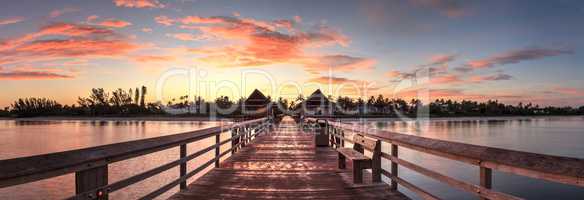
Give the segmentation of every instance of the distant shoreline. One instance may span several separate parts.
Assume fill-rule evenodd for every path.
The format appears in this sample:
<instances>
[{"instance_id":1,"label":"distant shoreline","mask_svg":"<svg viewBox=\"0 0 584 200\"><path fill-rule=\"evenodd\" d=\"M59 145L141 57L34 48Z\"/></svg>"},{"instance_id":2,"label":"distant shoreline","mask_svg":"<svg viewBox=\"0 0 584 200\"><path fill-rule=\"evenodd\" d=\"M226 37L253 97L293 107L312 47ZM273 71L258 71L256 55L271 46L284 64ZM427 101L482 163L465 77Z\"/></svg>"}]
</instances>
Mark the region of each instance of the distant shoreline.
<instances>
[{"instance_id":1,"label":"distant shoreline","mask_svg":"<svg viewBox=\"0 0 584 200\"><path fill-rule=\"evenodd\" d=\"M100 116L96 117L84 116L46 116L44 117L32 117L26 118L4 117L0 117L0 120L30 121L39 121L62 120L100 121L231 121L237 118L229 117L220 117L212 118L201 116L153 116L107 117ZM462 120L470 119L468 120L477 119L485 120L494 119L506 119L529 118L545 118L568 117L584 117L584 115L519 115L513 116L506 115L502 116L433 116L428 119L435 120L453 120L457 119ZM351 121L363 119L377 121L383 120L394 121L401 119L397 117L370 116L364 117L350 117L345 116L341 117L334 117L331 119L345 121ZM329 119L331 117L323 117Z\"/></svg>"}]
</instances>

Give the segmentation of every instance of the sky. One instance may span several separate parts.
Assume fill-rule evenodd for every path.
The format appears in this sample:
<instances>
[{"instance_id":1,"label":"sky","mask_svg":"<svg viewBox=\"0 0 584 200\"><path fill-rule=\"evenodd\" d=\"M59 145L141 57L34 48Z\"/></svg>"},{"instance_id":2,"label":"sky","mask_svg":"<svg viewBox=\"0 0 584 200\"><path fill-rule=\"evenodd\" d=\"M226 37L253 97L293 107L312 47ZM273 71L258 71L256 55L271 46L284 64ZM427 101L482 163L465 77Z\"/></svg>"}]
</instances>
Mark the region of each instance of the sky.
<instances>
[{"instance_id":1,"label":"sky","mask_svg":"<svg viewBox=\"0 0 584 200\"><path fill-rule=\"evenodd\" d=\"M91 88L103 88L110 91L119 88L126 90L144 85L149 88L148 100L164 102L185 94L196 95L209 99L222 95L238 98L247 95L256 88L273 97L293 98L299 94L308 95L318 87L331 96L367 96L381 94L387 97L434 99L441 98L484 101L494 99L507 103L532 102L539 105L584 106L584 1L574 0L541 1L537 0L369 0L363 1L321 0L317 1L301 0L288 1L154 0L47 1L21 0L16 2L4 2L0 9L0 106L5 107L20 97L48 97L64 104L74 104L79 96L88 96Z\"/></svg>"}]
</instances>

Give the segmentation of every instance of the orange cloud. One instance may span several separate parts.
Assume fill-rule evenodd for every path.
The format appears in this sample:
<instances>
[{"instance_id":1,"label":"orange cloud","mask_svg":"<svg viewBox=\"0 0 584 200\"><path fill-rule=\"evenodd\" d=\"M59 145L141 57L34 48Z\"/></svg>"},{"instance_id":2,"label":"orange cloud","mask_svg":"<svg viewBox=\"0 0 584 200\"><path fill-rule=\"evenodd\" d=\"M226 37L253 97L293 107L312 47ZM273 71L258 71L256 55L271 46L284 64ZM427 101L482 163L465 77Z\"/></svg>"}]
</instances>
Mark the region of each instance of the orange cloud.
<instances>
[{"instance_id":1,"label":"orange cloud","mask_svg":"<svg viewBox=\"0 0 584 200\"><path fill-rule=\"evenodd\" d=\"M54 70L44 70L40 69L36 70L28 69L19 69L15 70L5 71L0 68L0 80L29 80L52 79L68 79L75 78L71 75L65 74L54 72L52 71Z\"/></svg>"},{"instance_id":2,"label":"orange cloud","mask_svg":"<svg viewBox=\"0 0 584 200\"><path fill-rule=\"evenodd\" d=\"M438 89L418 88L414 88L412 89L408 89L404 90L396 91L392 94L390 96L398 97L406 99L414 98L419 99L424 99L428 98L430 99L449 98L455 98L453 99L463 98L465 95L462 90L458 89ZM430 95L428 96L419 96L421 95Z\"/></svg>"},{"instance_id":3,"label":"orange cloud","mask_svg":"<svg viewBox=\"0 0 584 200\"><path fill-rule=\"evenodd\" d=\"M99 56L115 56L124 54L137 48L137 46L124 41L114 40L102 40L80 39L70 39L66 40L49 40L37 41L23 46L16 49L16 51L39 56L66 57L76 57Z\"/></svg>"},{"instance_id":4,"label":"orange cloud","mask_svg":"<svg viewBox=\"0 0 584 200\"><path fill-rule=\"evenodd\" d=\"M346 78L339 77L323 76L322 76L314 78L310 79L309 78L309 82L314 82L324 84L335 84L352 83L356 83L361 81L359 81Z\"/></svg>"},{"instance_id":5,"label":"orange cloud","mask_svg":"<svg viewBox=\"0 0 584 200\"><path fill-rule=\"evenodd\" d=\"M157 16L156 18L155 16L155 21L160 24L162 24L166 26L170 26L174 24L175 20L170 18L166 16Z\"/></svg>"},{"instance_id":6,"label":"orange cloud","mask_svg":"<svg viewBox=\"0 0 584 200\"><path fill-rule=\"evenodd\" d=\"M121 58L131 52L144 46L131 43L128 38L104 27L80 24L66 23L54 23L40 28L38 31L26 34L22 36L5 40L0 42L0 62L4 65L35 65L40 62L45 63L59 62L64 63L63 58L68 60L81 58L85 59L104 58ZM43 74L36 73L30 73L26 70L9 72L5 77L24 77L25 75L41 77ZM44 74L49 78L51 74Z\"/></svg>"},{"instance_id":7,"label":"orange cloud","mask_svg":"<svg viewBox=\"0 0 584 200\"><path fill-rule=\"evenodd\" d=\"M147 56L137 56L133 59L136 60L134 61L146 63L155 62L165 62L174 60L175 58L171 56L154 56L151 55Z\"/></svg>"},{"instance_id":8,"label":"orange cloud","mask_svg":"<svg viewBox=\"0 0 584 200\"><path fill-rule=\"evenodd\" d=\"M0 26L5 25L13 24L18 23L24 20L24 17L9 17L11 18L6 18L0 19Z\"/></svg>"},{"instance_id":9,"label":"orange cloud","mask_svg":"<svg viewBox=\"0 0 584 200\"><path fill-rule=\"evenodd\" d=\"M430 84L448 84L459 83L463 82L458 75L450 74L445 75L436 77L431 77L430 80Z\"/></svg>"},{"instance_id":10,"label":"orange cloud","mask_svg":"<svg viewBox=\"0 0 584 200\"><path fill-rule=\"evenodd\" d=\"M204 56L197 60L220 67L257 66L279 63L303 64L309 70L314 71L326 69L330 67L342 70L349 70L369 68L375 63L372 59L360 58L342 55L318 56L308 56L303 52L308 48L317 48L337 44L345 47L350 41L347 37L335 30L324 25L319 26L311 31L298 31L296 22L292 20L282 19L266 21L228 16L215 16L211 17L191 16L176 19L172 19L165 16L159 16L154 19L159 23L169 26L177 24L179 28L200 31L200 35L195 36L188 34L169 34L168 36L183 40L195 40L212 38L220 40L237 41L242 43L220 47L207 47L191 49L191 52Z\"/></svg>"},{"instance_id":11,"label":"orange cloud","mask_svg":"<svg viewBox=\"0 0 584 200\"><path fill-rule=\"evenodd\" d=\"M126 21L113 19L109 19L101 22L97 24L99 25L108 27L121 28L126 27L132 25L132 23Z\"/></svg>"},{"instance_id":12,"label":"orange cloud","mask_svg":"<svg viewBox=\"0 0 584 200\"><path fill-rule=\"evenodd\" d=\"M120 7L139 8L163 8L166 6L157 0L113 0L116 6Z\"/></svg>"},{"instance_id":13,"label":"orange cloud","mask_svg":"<svg viewBox=\"0 0 584 200\"><path fill-rule=\"evenodd\" d=\"M389 78L396 78L400 77L402 73L399 71L395 70L391 70L391 71L386 72L384 75Z\"/></svg>"},{"instance_id":14,"label":"orange cloud","mask_svg":"<svg viewBox=\"0 0 584 200\"><path fill-rule=\"evenodd\" d=\"M148 33L152 32L152 29L150 28L142 28L142 31L146 33Z\"/></svg>"}]
</instances>

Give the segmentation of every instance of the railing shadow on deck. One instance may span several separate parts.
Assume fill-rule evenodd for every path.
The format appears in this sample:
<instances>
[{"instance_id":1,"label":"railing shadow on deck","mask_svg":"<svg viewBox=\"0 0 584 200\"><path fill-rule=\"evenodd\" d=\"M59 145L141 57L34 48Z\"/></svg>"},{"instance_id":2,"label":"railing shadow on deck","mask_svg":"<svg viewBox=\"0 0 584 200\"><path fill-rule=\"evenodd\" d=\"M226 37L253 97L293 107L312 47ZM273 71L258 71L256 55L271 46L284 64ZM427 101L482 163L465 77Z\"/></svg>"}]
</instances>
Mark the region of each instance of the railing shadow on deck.
<instances>
[{"instance_id":1,"label":"railing shadow on deck","mask_svg":"<svg viewBox=\"0 0 584 200\"><path fill-rule=\"evenodd\" d=\"M221 158L236 151L250 142L259 134L264 133L272 127L274 119L263 118L226 125L222 125L184 133L132 141L99 146L88 148L28 157L0 160L0 188L33 182L75 172L75 180L76 194L66 199L108 199L108 194L116 191L180 165L180 174L179 178L146 195L140 199L152 199L160 195L178 185L182 190L187 187L187 179L202 171L213 164L218 167ZM109 164L176 147L180 148L180 158L176 160L108 185L108 164ZM215 144L191 154L187 156L187 144L195 142L215 136ZM214 158L198 166L193 170L187 173L187 162L196 158L215 149ZM232 137L220 142L221 133L231 131ZM220 152L220 147L230 142L232 146L224 152Z\"/></svg>"},{"instance_id":2,"label":"railing shadow on deck","mask_svg":"<svg viewBox=\"0 0 584 200\"><path fill-rule=\"evenodd\" d=\"M450 186L476 195L483 199L523 199L512 195L492 190L492 171L495 170L517 175L580 187L584 187L584 159L548 155L525 152L454 142L409 135L369 128L362 125L353 125L324 119L306 118L302 123L314 130L321 130L321 133L329 135L330 146L337 148L345 147L345 141L354 143L350 138L346 137L345 132L358 133L370 138L376 139L391 145L390 153L382 152L380 157L388 160L391 164L390 172L382 168L380 173L391 180L391 190L397 190L398 185L403 186L423 199L436 200L440 198L409 182L398 176L398 165L407 168L420 174L446 184ZM479 167L479 174L480 184L478 185L459 180L399 158L399 147L401 147L420 152L468 164Z\"/></svg>"}]
</instances>

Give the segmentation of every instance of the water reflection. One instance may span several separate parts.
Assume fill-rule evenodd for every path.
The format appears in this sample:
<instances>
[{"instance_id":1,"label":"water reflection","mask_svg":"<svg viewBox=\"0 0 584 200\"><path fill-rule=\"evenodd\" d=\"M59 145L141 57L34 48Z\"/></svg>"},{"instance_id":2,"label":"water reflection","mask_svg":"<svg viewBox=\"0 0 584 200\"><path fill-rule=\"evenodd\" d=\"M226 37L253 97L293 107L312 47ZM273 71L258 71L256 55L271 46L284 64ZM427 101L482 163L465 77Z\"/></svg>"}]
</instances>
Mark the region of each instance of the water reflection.
<instances>
[{"instance_id":1,"label":"water reflection","mask_svg":"<svg viewBox=\"0 0 584 200\"><path fill-rule=\"evenodd\" d=\"M222 122L190 121L170 121L108 120L0 120L0 159L6 159L50 153L101 145L179 133L220 125ZM69 174L62 176L17 186L0 189L0 199L61 199L74 195L74 174ZM175 148L111 164L109 168L110 173L109 182L117 181L175 160L179 157L178 150ZM110 199L136 199L173 180L178 177L178 169L172 169L115 193L111 194ZM187 148L189 152L195 152L214 143L214 138L188 144ZM189 169L192 170L197 167L199 163L204 163L214 156L213 151L189 162ZM163 199L176 191L172 190L159 198ZM225 141L229 136L229 132L221 136Z\"/></svg>"},{"instance_id":2,"label":"water reflection","mask_svg":"<svg viewBox=\"0 0 584 200\"><path fill-rule=\"evenodd\" d=\"M438 119L415 121L381 120L364 120L349 122L350 123L365 125L379 129L451 141L523 151L562 156L584 158L584 117L578 116L576 117L541 117L527 118L523 117L487 118L462 118ZM499 172L494 172L494 186L495 190L506 192L528 199L584 199L584 189L579 187L553 183ZM446 159L414 151L404 148L400 148L400 157L411 162L467 182L478 184L478 167L473 166ZM458 190L418 174L405 168L400 167L400 176L444 199L479 199L472 195ZM383 168L389 169L389 161L383 161ZM382 150L389 153L389 145L384 144ZM415 197L415 195L406 190L401 190L411 197Z\"/></svg>"}]
</instances>

